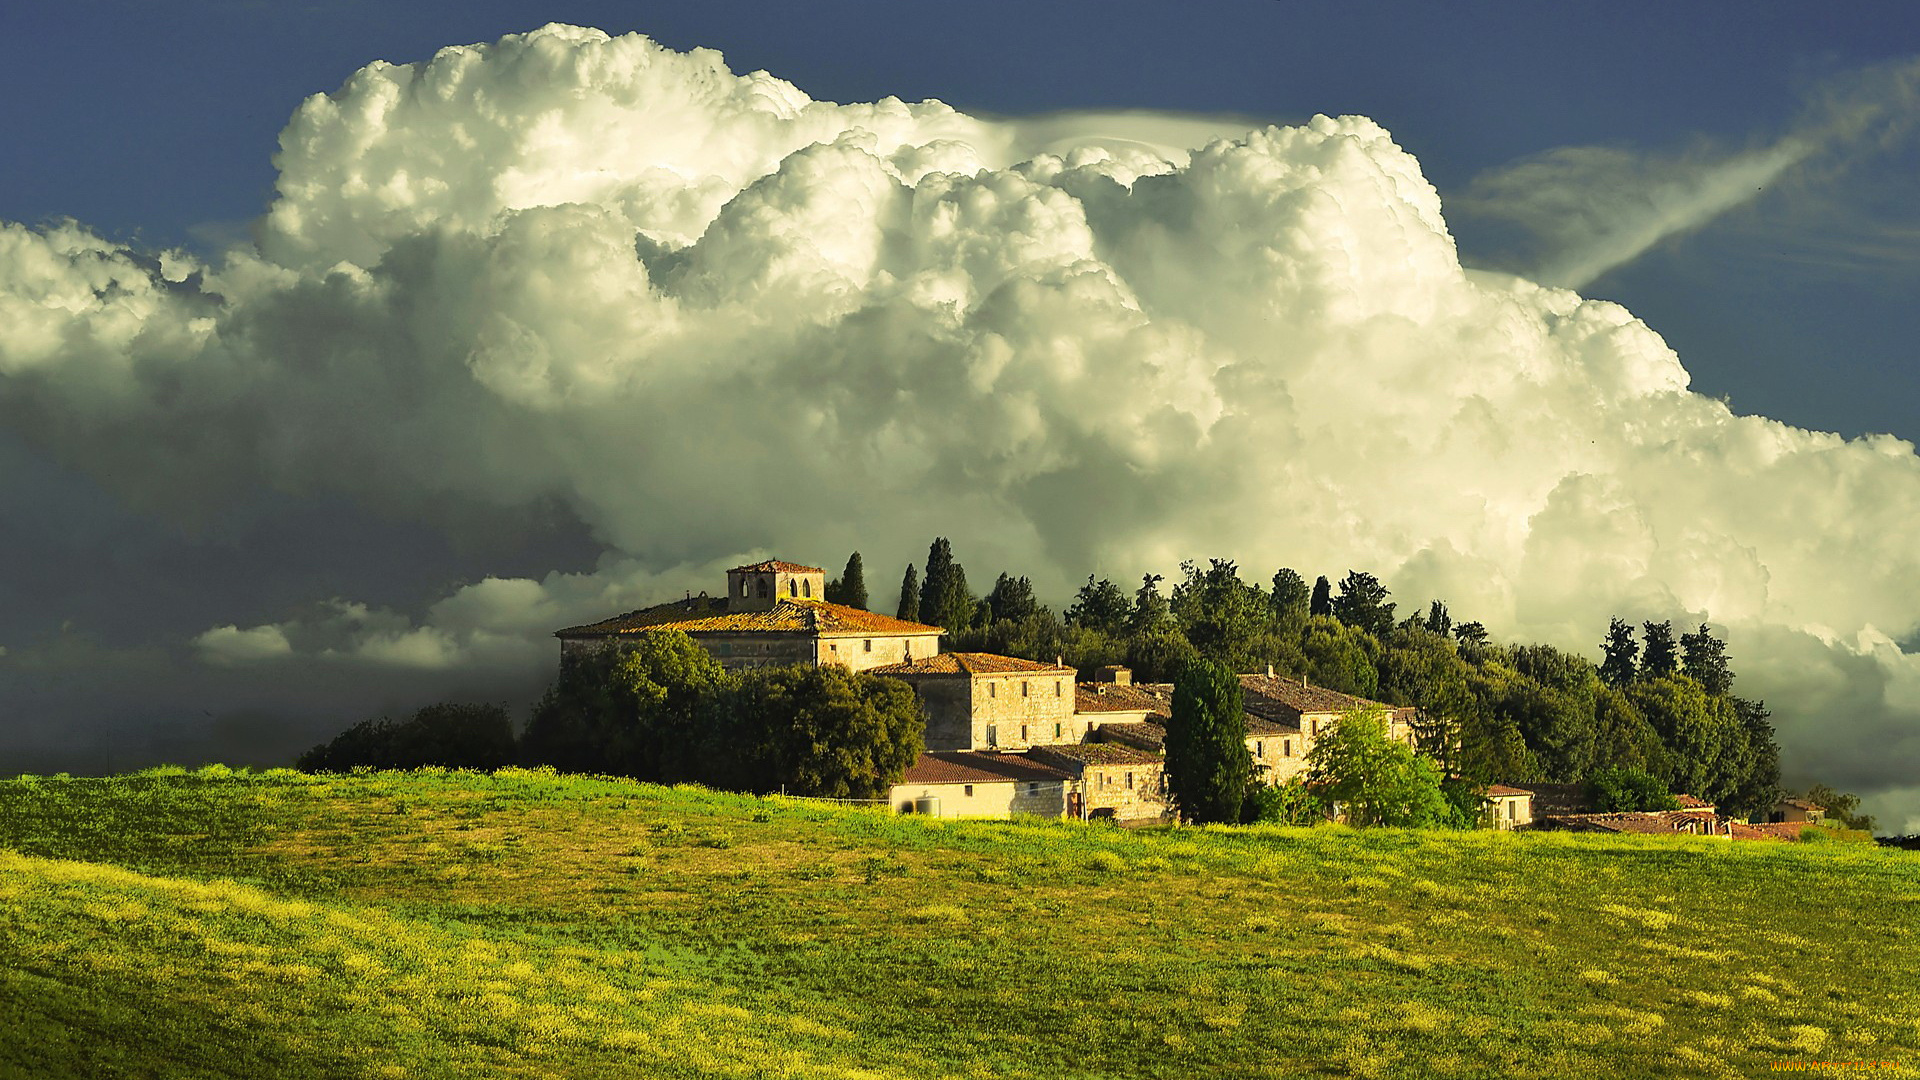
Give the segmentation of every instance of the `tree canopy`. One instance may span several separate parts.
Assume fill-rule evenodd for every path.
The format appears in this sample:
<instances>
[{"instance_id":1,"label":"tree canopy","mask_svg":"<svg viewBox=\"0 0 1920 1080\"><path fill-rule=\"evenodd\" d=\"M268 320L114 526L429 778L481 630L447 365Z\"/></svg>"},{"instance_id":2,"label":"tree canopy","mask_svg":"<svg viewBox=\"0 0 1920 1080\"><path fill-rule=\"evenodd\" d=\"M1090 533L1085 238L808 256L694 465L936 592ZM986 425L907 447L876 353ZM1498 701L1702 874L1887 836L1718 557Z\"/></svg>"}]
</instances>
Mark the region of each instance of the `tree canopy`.
<instances>
[{"instance_id":1,"label":"tree canopy","mask_svg":"<svg viewBox=\"0 0 1920 1080\"><path fill-rule=\"evenodd\" d=\"M1387 717L1383 710L1369 709L1345 712L1319 734L1307 756L1309 782L1343 811L1348 823L1359 826L1431 827L1464 825L1442 790L1440 773L1434 763L1386 735Z\"/></svg>"},{"instance_id":2,"label":"tree canopy","mask_svg":"<svg viewBox=\"0 0 1920 1080\"><path fill-rule=\"evenodd\" d=\"M862 609L868 608L869 597L860 552L851 553L841 576L829 582L826 588L826 599L831 602Z\"/></svg>"},{"instance_id":3,"label":"tree canopy","mask_svg":"<svg viewBox=\"0 0 1920 1080\"><path fill-rule=\"evenodd\" d=\"M343 772L356 767L407 769L429 766L489 770L514 763L517 754L512 722L505 708L499 705L441 703L420 708L406 720L397 722L384 717L366 720L352 726L328 742L306 751L297 761L297 767L309 771Z\"/></svg>"},{"instance_id":4,"label":"tree canopy","mask_svg":"<svg viewBox=\"0 0 1920 1080\"><path fill-rule=\"evenodd\" d=\"M1253 762L1247 749L1242 691L1236 673L1212 661L1197 659L1185 665L1176 678L1165 743L1165 773L1170 799L1182 818L1195 823L1238 823L1241 819Z\"/></svg>"}]
</instances>

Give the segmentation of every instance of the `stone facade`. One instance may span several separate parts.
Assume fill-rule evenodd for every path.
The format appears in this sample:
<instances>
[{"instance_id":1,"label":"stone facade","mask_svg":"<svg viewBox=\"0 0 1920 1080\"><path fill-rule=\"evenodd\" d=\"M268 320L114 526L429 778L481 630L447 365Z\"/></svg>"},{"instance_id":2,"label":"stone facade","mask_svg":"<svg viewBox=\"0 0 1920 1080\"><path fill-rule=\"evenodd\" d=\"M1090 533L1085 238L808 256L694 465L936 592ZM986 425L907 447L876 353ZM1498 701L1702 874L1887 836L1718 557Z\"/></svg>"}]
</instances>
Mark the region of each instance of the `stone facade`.
<instances>
[{"instance_id":1,"label":"stone facade","mask_svg":"<svg viewBox=\"0 0 1920 1080\"><path fill-rule=\"evenodd\" d=\"M942 817L992 817L1037 816L1058 818L1065 812L1072 778L1068 771L1020 755L966 752L924 753L906 772L900 782L889 789L889 802L897 812L926 813Z\"/></svg>"},{"instance_id":2,"label":"stone facade","mask_svg":"<svg viewBox=\"0 0 1920 1080\"><path fill-rule=\"evenodd\" d=\"M1074 776L1075 783L1069 786L1065 811L1068 817L1087 819L1107 818L1117 821L1159 820L1168 814L1164 776L1164 760L1160 755L1118 744L1088 743L1079 745L1036 747L1026 755L1034 761L1061 768Z\"/></svg>"},{"instance_id":3,"label":"stone facade","mask_svg":"<svg viewBox=\"0 0 1920 1080\"><path fill-rule=\"evenodd\" d=\"M902 679L914 687L928 713L926 744L929 751L968 750L1015 750L1083 741L1087 723L1075 714L1074 670L1063 666L979 653L947 653L873 669L875 674Z\"/></svg>"}]
</instances>

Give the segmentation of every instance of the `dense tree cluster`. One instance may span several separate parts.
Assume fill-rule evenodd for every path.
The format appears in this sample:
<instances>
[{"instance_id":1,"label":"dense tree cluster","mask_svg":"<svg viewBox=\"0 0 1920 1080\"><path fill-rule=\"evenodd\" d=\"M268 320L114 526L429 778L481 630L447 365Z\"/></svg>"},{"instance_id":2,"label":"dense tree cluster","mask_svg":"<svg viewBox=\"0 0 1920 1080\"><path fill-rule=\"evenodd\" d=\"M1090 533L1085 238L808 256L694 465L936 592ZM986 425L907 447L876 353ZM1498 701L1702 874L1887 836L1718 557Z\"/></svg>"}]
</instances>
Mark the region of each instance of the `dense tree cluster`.
<instances>
[{"instance_id":1,"label":"dense tree cluster","mask_svg":"<svg viewBox=\"0 0 1920 1080\"><path fill-rule=\"evenodd\" d=\"M517 745L506 711L496 706L431 705L403 724L368 720L301 757L302 769L338 771L357 766L401 768L435 765L489 769L512 763L553 766L564 771L617 775L661 783L697 783L725 789L856 799L882 798L924 748L925 715L911 688L901 681L830 667L791 666L737 673L727 671L701 646L680 631L659 629L627 641L565 655L558 677L536 708Z\"/></svg>"},{"instance_id":2,"label":"dense tree cluster","mask_svg":"<svg viewBox=\"0 0 1920 1080\"><path fill-rule=\"evenodd\" d=\"M1725 644L1705 625L1677 635L1670 620L1634 625L1614 618L1600 646L1601 662L1544 645L1493 643L1482 622L1459 619L1443 600L1434 599L1399 620L1389 588L1372 574L1350 570L1336 582L1281 567L1265 584L1249 583L1231 559L1184 563L1179 581L1144 574L1136 589L1090 574L1061 616L1034 599L1028 579L1002 572L986 600L964 594L964 572L944 537L930 549L928 578L914 597L924 621L927 602L937 594L941 611L969 614L948 623L949 647L1067 662L1087 676L1105 664L1127 664L1139 681L1169 682L1197 659L1240 672L1273 670L1342 692L1422 710L1421 748L1448 775L1477 783L1584 782L1604 768L1637 770L1670 792L1691 793L1734 815L1764 813L1780 794L1778 750L1764 703L1733 694L1734 674ZM958 583L932 587L935 566L945 581Z\"/></svg>"}]
</instances>

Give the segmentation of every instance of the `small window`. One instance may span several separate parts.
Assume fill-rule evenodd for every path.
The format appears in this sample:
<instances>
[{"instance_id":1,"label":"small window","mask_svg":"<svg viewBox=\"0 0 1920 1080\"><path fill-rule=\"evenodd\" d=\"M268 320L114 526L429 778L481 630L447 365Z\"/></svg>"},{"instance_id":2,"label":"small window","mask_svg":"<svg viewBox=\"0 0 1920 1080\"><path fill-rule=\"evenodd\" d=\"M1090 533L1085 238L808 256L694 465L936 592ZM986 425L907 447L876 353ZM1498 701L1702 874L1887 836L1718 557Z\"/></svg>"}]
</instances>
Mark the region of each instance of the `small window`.
<instances>
[{"instance_id":1,"label":"small window","mask_svg":"<svg viewBox=\"0 0 1920 1080\"><path fill-rule=\"evenodd\" d=\"M969 784L964 786L964 795L970 798L973 794L973 785Z\"/></svg>"},{"instance_id":2,"label":"small window","mask_svg":"<svg viewBox=\"0 0 1920 1080\"><path fill-rule=\"evenodd\" d=\"M1310 729L1309 734L1312 735L1317 736L1318 730L1318 722L1317 719L1310 722Z\"/></svg>"},{"instance_id":3,"label":"small window","mask_svg":"<svg viewBox=\"0 0 1920 1080\"><path fill-rule=\"evenodd\" d=\"M990 698L997 697L997 684L990 682L988 684L989 694Z\"/></svg>"},{"instance_id":4,"label":"small window","mask_svg":"<svg viewBox=\"0 0 1920 1080\"><path fill-rule=\"evenodd\" d=\"M1256 740L1255 755L1258 758L1264 758L1264 747L1263 742Z\"/></svg>"},{"instance_id":5,"label":"small window","mask_svg":"<svg viewBox=\"0 0 1920 1080\"><path fill-rule=\"evenodd\" d=\"M1283 757L1292 757L1290 740L1283 740Z\"/></svg>"},{"instance_id":6,"label":"small window","mask_svg":"<svg viewBox=\"0 0 1920 1080\"><path fill-rule=\"evenodd\" d=\"M798 588L797 583L793 580L789 578L788 585L789 596L792 597L798 596Z\"/></svg>"},{"instance_id":7,"label":"small window","mask_svg":"<svg viewBox=\"0 0 1920 1080\"><path fill-rule=\"evenodd\" d=\"M1027 725L1021 725L1020 732L1021 741L1025 741L1029 738Z\"/></svg>"},{"instance_id":8,"label":"small window","mask_svg":"<svg viewBox=\"0 0 1920 1080\"><path fill-rule=\"evenodd\" d=\"M1062 737L1062 724L1056 723L1054 726L1055 729L1053 737L1058 738Z\"/></svg>"},{"instance_id":9,"label":"small window","mask_svg":"<svg viewBox=\"0 0 1920 1080\"><path fill-rule=\"evenodd\" d=\"M1021 692L1023 697L1028 696L1029 690L1029 685L1027 681L1022 681L1021 686Z\"/></svg>"},{"instance_id":10,"label":"small window","mask_svg":"<svg viewBox=\"0 0 1920 1080\"><path fill-rule=\"evenodd\" d=\"M986 730L987 744L990 746L997 746L997 725L989 724Z\"/></svg>"},{"instance_id":11,"label":"small window","mask_svg":"<svg viewBox=\"0 0 1920 1080\"><path fill-rule=\"evenodd\" d=\"M811 591L810 580L804 580L802 583L802 593L804 597L811 598Z\"/></svg>"},{"instance_id":12,"label":"small window","mask_svg":"<svg viewBox=\"0 0 1920 1080\"><path fill-rule=\"evenodd\" d=\"M1126 774L1126 786L1130 791L1134 786L1134 775L1131 771Z\"/></svg>"},{"instance_id":13,"label":"small window","mask_svg":"<svg viewBox=\"0 0 1920 1080\"><path fill-rule=\"evenodd\" d=\"M1028 789L1027 795L1031 796L1038 796L1040 789L1040 784L1037 782L1029 782Z\"/></svg>"},{"instance_id":14,"label":"small window","mask_svg":"<svg viewBox=\"0 0 1920 1080\"><path fill-rule=\"evenodd\" d=\"M863 642L863 652L872 652L873 643L871 639L865 639Z\"/></svg>"},{"instance_id":15,"label":"small window","mask_svg":"<svg viewBox=\"0 0 1920 1080\"><path fill-rule=\"evenodd\" d=\"M769 586L765 578L757 580L757 594L759 598L767 598L769 595Z\"/></svg>"},{"instance_id":16,"label":"small window","mask_svg":"<svg viewBox=\"0 0 1920 1080\"><path fill-rule=\"evenodd\" d=\"M1061 680L1056 680L1055 688L1056 690L1056 697L1063 697L1063 684Z\"/></svg>"},{"instance_id":17,"label":"small window","mask_svg":"<svg viewBox=\"0 0 1920 1080\"><path fill-rule=\"evenodd\" d=\"M911 640L903 642L903 657L907 659L912 659L912 653Z\"/></svg>"}]
</instances>

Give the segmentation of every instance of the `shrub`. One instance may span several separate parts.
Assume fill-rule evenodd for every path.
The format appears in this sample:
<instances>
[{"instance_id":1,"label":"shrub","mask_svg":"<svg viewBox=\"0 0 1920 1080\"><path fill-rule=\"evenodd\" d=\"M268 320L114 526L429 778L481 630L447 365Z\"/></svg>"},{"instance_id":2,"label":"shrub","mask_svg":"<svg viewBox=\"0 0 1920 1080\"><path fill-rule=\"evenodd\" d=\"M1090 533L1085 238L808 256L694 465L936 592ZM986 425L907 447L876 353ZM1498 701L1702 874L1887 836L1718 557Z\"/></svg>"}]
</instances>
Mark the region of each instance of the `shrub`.
<instances>
[{"instance_id":1,"label":"shrub","mask_svg":"<svg viewBox=\"0 0 1920 1080\"><path fill-rule=\"evenodd\" d=\"M442 703L424 707L404 722L382 717L360 722L324 744L312 748L300 756L296 764L304 771L345 772L356 768L404 769L428 766L489 770L511 764L516 752L511 720L502 706Z\"/></svg>"}]
</instances>

